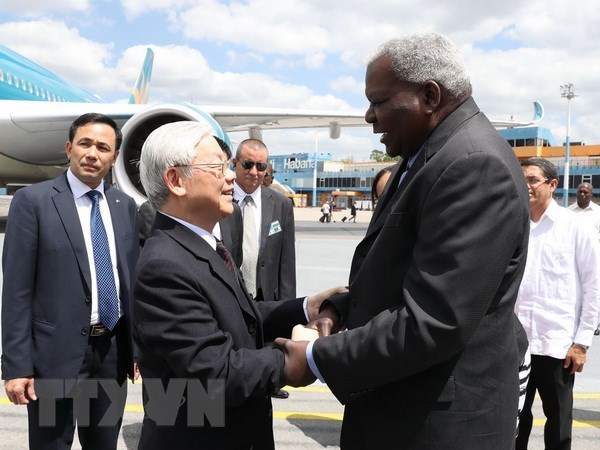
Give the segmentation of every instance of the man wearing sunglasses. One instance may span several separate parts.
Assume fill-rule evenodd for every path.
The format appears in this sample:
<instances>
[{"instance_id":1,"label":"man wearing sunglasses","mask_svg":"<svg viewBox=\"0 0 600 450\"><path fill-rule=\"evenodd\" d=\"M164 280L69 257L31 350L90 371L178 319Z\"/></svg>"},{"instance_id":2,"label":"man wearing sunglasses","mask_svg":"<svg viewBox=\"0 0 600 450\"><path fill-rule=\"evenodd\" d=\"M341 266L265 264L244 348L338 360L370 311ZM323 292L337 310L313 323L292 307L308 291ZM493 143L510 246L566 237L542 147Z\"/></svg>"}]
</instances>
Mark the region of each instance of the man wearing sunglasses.
<instances>
[{"instance_id":1,"label":"man wearing sunglasses","mask_svg":"<svg viewBox=\"0 0 600 450\"><path fill-rule=\"evenodd\" d=\"M234 185L234 199L242 210L244 231L242 248L243 260L240 268L249 291L257 301L275 301L295 298L296 292L294 215L291 201L275 190L263 187L263 183L268 165L268 149L262 141L255 139L247 139L240 143L233 161L236 178ZM278 398L286 398L290 395L281 389L273 394Z\"/></svg>"}]
</instances>

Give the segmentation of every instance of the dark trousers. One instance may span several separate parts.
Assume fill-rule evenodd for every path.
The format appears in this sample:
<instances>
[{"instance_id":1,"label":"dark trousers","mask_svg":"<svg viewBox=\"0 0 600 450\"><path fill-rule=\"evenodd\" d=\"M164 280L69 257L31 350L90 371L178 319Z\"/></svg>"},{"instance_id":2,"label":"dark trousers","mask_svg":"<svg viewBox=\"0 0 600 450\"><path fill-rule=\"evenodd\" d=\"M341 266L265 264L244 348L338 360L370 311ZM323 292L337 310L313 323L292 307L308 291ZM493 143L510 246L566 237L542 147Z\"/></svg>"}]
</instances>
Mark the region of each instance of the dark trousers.
<instances>
[{"instance_id":1,"label":"dark trousers","mask_svg":"<svg viewBox=\"0 0 600 450\"><path fill-rule=\"evenodd\" d=\"M563 449L570 449L572 438L572 420L574 375L570 373L570 368L563 369L564 360L540 355L531 355L531 371L524 406L521 414L516 445L516 450L527 449L527 445L533 423L532 406L536 390L539 394L546 419L544 430L544 441L546 450Z\"/></svg>"},{"instance_id":2,"label":"dark trousers","mask_svg":"<svg viewBox=\"0 0 600 450\"><path fill-rule=\"evenodd\" d=\"M29 449L70 449L73 443L75 426L77 422L79 442L84 450L91 449L105 450L116 449L126 398L126 373L119 363L117 347L117 337L112 332L101 336L88 338L88 344L76 384L73 380L52 380L64 384L65 396L56 393L52 396L55 403L55 417L49 417L45 406L39 407L42 400L48 405L49 400L40 399L28 404L29 439ZM124 329L116 333L124 332L125 327L120 324L114 330ZM90 389L97 389L97 392L90 395ZM49 381L40 379L39 384ZM36 392L38 383L36 380Z\"/></svg>"}]
</instances>

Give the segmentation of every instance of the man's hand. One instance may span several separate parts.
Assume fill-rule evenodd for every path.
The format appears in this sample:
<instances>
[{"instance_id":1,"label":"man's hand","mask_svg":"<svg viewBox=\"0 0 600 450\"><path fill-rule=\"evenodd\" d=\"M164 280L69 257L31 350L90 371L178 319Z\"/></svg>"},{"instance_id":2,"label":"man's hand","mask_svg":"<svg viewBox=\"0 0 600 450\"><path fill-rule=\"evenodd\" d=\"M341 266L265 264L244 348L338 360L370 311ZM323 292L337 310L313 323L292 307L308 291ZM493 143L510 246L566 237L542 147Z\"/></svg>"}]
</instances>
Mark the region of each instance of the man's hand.
<instances>
[{"instance_id":1,"label":"man's hand","mask_svg":"<svg viewBox=\"0 0 600 450\"><path fill-rule=\"evenodd\" d=\"M136 359L134 362L133 368L134 380L135 381L137 381L140 377L140 372L138 364Z\"/></svg>"},{"instance_id":2,"label":"man's hand","mask_svg":"<svg viewBox=\"0 0 600 450\"><path fill-rule=\"evenodd\" d=\"M319 309L322 303L334 295L344 293L348 291L348 289L342 286L331 288L313 296L308 296L308 303L307 308L310 321L314 321L315 319L319 318ZM337 313L334 314L337 316ZM338 320L339 323L339 317Z\"/></svg>"},{"instance_id":3,"label":"man's hand","mask_svg":"<svg viewBox=\"0 0 600 450\"><path fill-rule=\"evenodd\" d=\"M306 348L309 342L307 341L293 341L289 339L281 338L276 338L273 344L284 352L285 360L284 372L285 384L290 386L297 387L305 386L312 383L316 380L316 376L312 372L308 364L306 357Z\"/></svg>"},{"instance_id":4,"label":"man's hand","mask_svg":"<svg viewBox=\"0 0 600 450\"><path fill-rule=\"evenodd\" d=\"M334 332L334 328L336 324L331 318L324 316L307 323L304 327L314 330L318 332L318 337L328 336ZM337 321L337 328L335 332L339 331L339 317L337 317L337 313L334 312L336 321ZM332 306L326 309L334 309Z\"/></svg>"},{"instance_id":5,"label":"man's hand","mask_svg":"<svg viewBox=\"0 0 600 450\"><path fill-rule=\"evenodd\" d=\"M4 384L6 393L9 400L16 405L23 404L27 404L31 401L37 400L34 388L34 381L33 377L28 377L24 378L18 378L6 380Z\"/></svg>"},{"instance_id":6,"label":"man's hand","mask_svg":"<svg viewBox=\"0 0 600 450\"><path fill-rule=\"evenodd\" d=\"M582 372L584 365L586 361L586 350L579 345L572 345L569 349L565 358L564 366L565 370L571 366L571 374L574 374L578 372Z\"/></svg>"}]
</instances>

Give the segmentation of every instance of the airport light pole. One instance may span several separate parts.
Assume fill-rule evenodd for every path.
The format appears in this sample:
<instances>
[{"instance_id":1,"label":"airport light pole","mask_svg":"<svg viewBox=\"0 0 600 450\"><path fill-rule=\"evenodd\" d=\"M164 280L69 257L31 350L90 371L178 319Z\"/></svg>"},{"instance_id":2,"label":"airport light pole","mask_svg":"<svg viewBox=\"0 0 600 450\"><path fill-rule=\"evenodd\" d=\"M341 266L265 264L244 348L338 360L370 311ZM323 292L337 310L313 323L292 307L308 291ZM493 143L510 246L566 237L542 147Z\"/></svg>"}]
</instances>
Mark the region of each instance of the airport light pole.
<instances>
[{"instance_id":1,"label":"airport light pole","mask_svg":"<svg viewBox=\"0 0 600 450\"><path fill-rule=\"evenodd\" d=\"M317 206L317 167L318 145L318 128L315 128L315 146L314 157L313 180L313 192L312 205L313 207Z\"/></svg>"},{"instance_id":2,"label":"airport light pole","mask_svg":"<svg viewBox=\"0 0 600 450\"><path fill-rule=\"evenodd\" d=\"M570 101L576 96L574 87L572 83L567 83L560 86L561 92L561 97L567 99L567 123L566 128L565 151L565 163L564 170L563 191L564 189L563 198L563 207L568 207L569 188L570 166Z\"/></svg>"}]
</instances>

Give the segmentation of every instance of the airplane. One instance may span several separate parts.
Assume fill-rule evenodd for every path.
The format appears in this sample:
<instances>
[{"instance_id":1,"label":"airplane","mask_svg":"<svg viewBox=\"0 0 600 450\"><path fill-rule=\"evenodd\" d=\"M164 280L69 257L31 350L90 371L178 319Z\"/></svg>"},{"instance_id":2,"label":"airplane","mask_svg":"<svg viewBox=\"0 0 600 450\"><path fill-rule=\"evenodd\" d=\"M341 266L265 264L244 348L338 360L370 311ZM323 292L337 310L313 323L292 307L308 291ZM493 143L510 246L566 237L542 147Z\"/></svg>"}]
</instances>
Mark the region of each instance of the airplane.
<instances>
[{"instance_id":1,"label":"airplane","mask_svg":"<svg viewBox=\"0 0 600 450\"><path fill-rule=\"evenodd\" d=\"M69 127L73 120L84 113L95 112L110 116L117 122L123 133L121 150L113 171L113 178L118 187L131 196L140 204L147 200L139 179L138 163L144 141L153 130L164 124L181 120L201 121L212 127L216 136L232 146L226 132L247 131L250 137L261 139L263 130L299 128L328 128L330 139L339 138L342 127L369 126L364 120L364 111L340 111L205 105L200 106L185 102L147 105L148 93L154 55L151 49L147 50L144 62L128 104L105 103L97 96L68 81L4 46L0 45L0 154L0 186L29 184L53 178L67 169L68 163L64 149ZM512 121L498 125L513 127L531 125L543 118L543 108L536 102L536 114L533 121L524 122Z\"/></svg>"}]
</instances>

